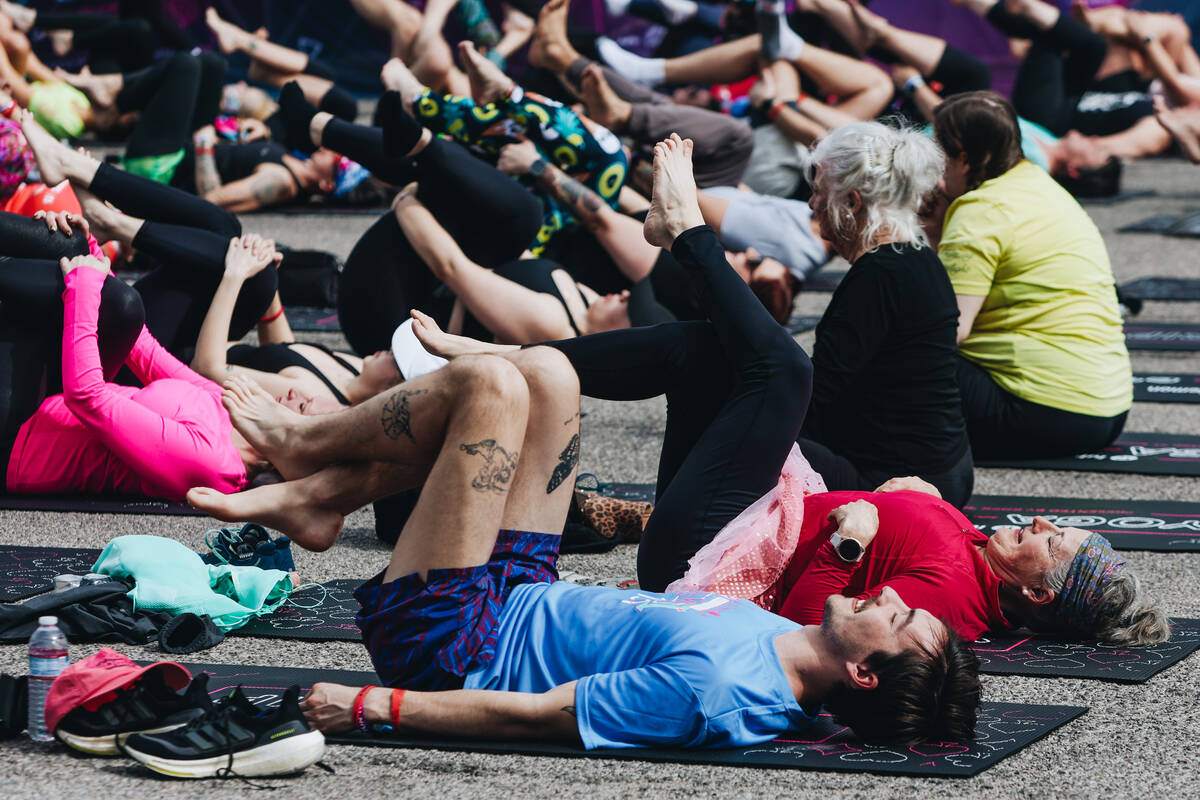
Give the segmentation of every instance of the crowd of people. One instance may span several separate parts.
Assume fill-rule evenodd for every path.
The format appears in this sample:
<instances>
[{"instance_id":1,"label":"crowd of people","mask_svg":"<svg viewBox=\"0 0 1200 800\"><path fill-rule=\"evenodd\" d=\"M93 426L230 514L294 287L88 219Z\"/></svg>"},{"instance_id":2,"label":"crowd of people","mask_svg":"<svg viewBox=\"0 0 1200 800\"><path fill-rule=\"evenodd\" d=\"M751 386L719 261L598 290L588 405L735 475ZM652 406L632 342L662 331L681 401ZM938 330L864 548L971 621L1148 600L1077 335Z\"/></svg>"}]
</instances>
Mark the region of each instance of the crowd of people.
<instances>
[{"instance_id":1,"label":"crowd of people","mask_svg":"<svg viewBox=\"0 0 1200 800\"><path fill-rule=\"evenodd\" d=\"M1021 59L1010 99L992 91L990 69L962 43L907 30L853 0L756 1L607 0L609 15L642 14L670 31L658 55L646 58L569 19L568 0L509 0L499 26L479 3L349 0L355 11L391 40L373 115L364 115L328 65L206 11L216 52L198 52L155 3L123 3L121 16L51 14L0 1L0 257L0 413L9 493L135 494L187 502L221 520L261 522L315 552L335 546L345 514L419 492L387 533L395 544L385 569L357 590L363 639L385 688L317 685L301 705L312 725L328 732L379 723L419 732L562 739L593 747L750 745L812 721L823 706L869 742L971 739L981 688L967 643L990 631L1024 627L1136 646L1166 640L1167 620L1102 536L1045 521L985 536L961 513L974 488L974 458L1045 458L1101 450L1120 435L1132 403L1132 377L1112 271L1102 236L1076 198L1117 192L1122 160L1177 150L1200 162L1200 61L1178 16L1027 0L958 0L1007 36ZM580 459L580 395L615 401L668 398L654 508L640 541L637 592L558 583L555 563ZM346 259L336 304L347 352L295 341L278 294L282 249L244 228L236 213L283 205L380 204L381 210ZM817 270L835 256L849 265L805 352L786 329L796 297ZM31 31L45 31L57 54L86 53L80 73L47 68L28 43ZM88 133L125 144L119 164L102 162L60 141ZM738 84L747 98L744 118L728 113L711 87ZM149 270L131 284L111 272L132 251ZM458 5L469 37L452 48L442 29ZM226 83L227 56L248 57L250 82Z\"/></svg>"}]
</instances>

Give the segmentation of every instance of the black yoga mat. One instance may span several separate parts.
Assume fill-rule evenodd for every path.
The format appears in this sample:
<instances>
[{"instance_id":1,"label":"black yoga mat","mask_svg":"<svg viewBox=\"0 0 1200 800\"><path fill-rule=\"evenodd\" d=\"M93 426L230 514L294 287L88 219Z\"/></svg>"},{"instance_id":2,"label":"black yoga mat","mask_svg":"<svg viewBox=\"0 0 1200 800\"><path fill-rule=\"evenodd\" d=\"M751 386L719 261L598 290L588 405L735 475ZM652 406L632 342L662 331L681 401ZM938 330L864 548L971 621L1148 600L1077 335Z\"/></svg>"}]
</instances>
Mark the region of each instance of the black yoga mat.
<instances>
[{"instance_id":1,"label":"black yoga mat","mask_svg":"<svg viewBox=\"0 0 1200 800\"><path fill-rule=\"evenodd\" d=\"M1087 641L1054 639L1023 632L1008 632L989 634L973 643L971 648L980 659L982 673L1096 679L1126 683L1141 683L1183 659L1200 647L1200 619L1171 618L1172 636L1166 643L1147 647L1129 647L1105 645Z\"/></svg>"},{"instance_id":2,"label":"black yoga mat","mask_svg":"<svg viewBox=\"0 0 1200 800\"><path fill-rule=\"evenodd\" d=\"M11 546L4 545L0 547L0 601L11 602L34 596L53 589L53 579L60 574L72 574L83 575L90 572L101 552L97 549Z\"/></svg>"},{"instance_id":3,"label":"black yoga mat","mask_svg":"<svg viewBox=\"0 0 1200 800\"><path fill-rule=\"evenodd\" d=\"M976 466L1024 469L1057 470L1187 476L1200 476L1200 436L1172 434L1125 432L1111 445L1100 452L1055 458L1027 459L976 459Z\"/></svg>"},{"instance_id":4,"label":"black yoga mat","mask_svg":"<svg viewBox=\"0 0 1200 800\"><path fill-rule=\"evenodd\" d=\"M381 216L389 210L387 206L365 207L357 207L341 206L318 203L307 203L309 204L273 207L249 212L239 212L238 216L272 215L325 217L330 216Z\"/></svg>"},{"instance_id":5,"label":"black yoga mat","mask_svg":"<svg viewBox=\"0 0 1200 800\"><path fill-rule=\"evenodd\" d=\"M340 332L341 328L336 309L300 306L285 307L285 314L290 326L294 331L311 332Z\"/></svg>"},{"instance_id":6,"label":"black yoga mat","mask_svg":"<svg viewBox=\"0 0 1200 800\"><path fill-rule=\"evenodd\" d=\"M803 284L803 291L828 292L834 291L847 274L846 271L831 271L821 270L807 277Z\"/></svg>"},{"instance_id":7,"label":"black yoga mat","mask_svg":"<svg viewBox=\"0 0 1200 800\"><path fill-rule=\"evenodd\" d=\"M1141 323L1127 322L1124 327L1127 347L1132 350L1173 351L1193 351L1200 350L1200 325L1189 323Z\"/></svg>"},{"instance_id":8,"label":"black yoga mat","mask_svg":"<svg viewBox=\"0 0 1200 800\"><path fill-rule=\"evenodd\" d=\"M1143 300L1168 301L1200 301L1200 278L1145 277L1122 284L1119 289L1123 295Z\"/></svg>"},{"instance_id":9,"label":"black yoga mat","mask_svg":"<svg viewBox=\"0 0 1200 800\"><path fill-rule=\"evenodd\" d=\"M609 749L586 751L580 747L533 742L419 738L355 733L329 736L330 743L391 747L567 757L583 757L755 767L775 767L916 775L969 777L977 774L1086 712L1084 707L983 702L978 715L977 738L972 744L940 742L895 749L865 746L825 715L811 728L753 747L714 750L654 749ZM379 683L375 673L226 665L185 664L193 673L208 672L210 692L217 695L241 684L251 700L266 705L275 705L285 689L295 683L308 690L315 682L328 681L354 686Z\"/></svg>"},{"instance_id":10,"label":"black yoga mat","mask_svg":"<svg viewBox=\"0 0 1200 800\"><path fill-rule=\"evenodd\" d=\"M0 509L7 510L124 514L147 514L205 516L202 512L187 505L146 497L59 495L0 495Z\"/></svg>"},{"instance_id":11,"label":"black yoga mat","mask_svg":"<svg viewBox=\"0 0 1200 800\"><path fill-rule=\"evenodd\" d=\"M1161 214L1149 217L1118 228L1118 232L1127 233L1153 233L1171 236L1192 237L1200 237L1200 215L1194 209L1184 214Z\"/></svg>"},{"instance_id":12,"label":"black yoga mat","mask_svg":"<svg viewBox=\"0 0 1200 800\"><path fill-rule=\"evenodd\" d=\"M1079 202L1084 205L1105 206L1109 206L1116 205L1131 200L1154 196L1158 193L1153 189L1143 189L1141 190L1131 190L1118 192L1117 194L1105 197L1085 198L1079 198Z\"/></svg>"},{"instance_id":13,"label":"black yoga mat","mask_svg":"<svg viewBox=\"0 0 1200 800\"><path fill-rule=\"evenodd\" d=\"M1192 374L1157 374L1135 373L1133 377L1134 400L1140 402L1175 403L1200 403L1200 375Z\"/></svg>"},{"instance_id":14,"label":"black yoga mat","mask_svg":"<svg viewBox=\"0 0 1200 800\"><path fill-rule=\"evenodd\" d=\"M286 604L270 615L256 618L230 633L236 635L297 640L312 640L361 641L361 633L355 621L355 615L360 607L352 593L363 581L340 579L327 582L318 587L310 586L294 593Z\"/></svg>"},{"instance_id":15,"label":"black yoga mat","mask_svg":"<svg viewBox=\"0 0 1200 800\"><path fill-rule=\"evenodd\" d=\"M629 483L601 483L598 490L600 495L626 500L655 502L655 484Z\"/></svg>"},{"instance_id":16,"label":"black yoga mat","mask_svg":"<svg viewBox=\"0 0 1200 800\"><path fill-rule=\"evenodd\" d=\"M1148 500L1104 500L976 495L962 508L967 517L988 536L999 528L1022 527L1031 524L1034 516L1042 516L1061 527L1074 527L1096 532L1106 537L1116 549L1168 552L1200 552L1200 504L1194 503Z\"/></svg>"},{"instance_id":17,"label":"black yoga mat","mask_svg":"<svg viewBox=\"0 0 1200 800\"><path fill-rule=\"evenodd\" d=\"M789 320L785 327L793 335L806 332L815 329L821 318L818 316L808 316L794 315Z\"/></svg>"}]
</instances>

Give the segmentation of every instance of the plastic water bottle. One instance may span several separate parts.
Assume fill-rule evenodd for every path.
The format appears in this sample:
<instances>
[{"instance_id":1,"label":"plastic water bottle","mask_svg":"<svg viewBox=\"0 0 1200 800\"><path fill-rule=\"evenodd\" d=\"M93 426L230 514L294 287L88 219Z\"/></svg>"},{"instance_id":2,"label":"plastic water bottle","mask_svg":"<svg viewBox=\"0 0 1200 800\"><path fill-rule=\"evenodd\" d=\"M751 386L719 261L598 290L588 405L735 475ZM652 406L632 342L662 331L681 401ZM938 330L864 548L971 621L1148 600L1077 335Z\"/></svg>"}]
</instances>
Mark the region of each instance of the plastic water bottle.
<instances>
[{"instance_id":1,"label":"plastic water bottle","mask_svg":"<svg viewBox=\"0 0 1200 800\"><path fill-rule=\"evenodd\" d=\"M39 626L31 637L28 650L29 666L29 690L27 731L31 740L39 742L49 742L54 740L52 732L47 730L45 722L45 702L53 680L69 665L68 640L59 627L55 616L43 616L38 619Z\"/></svg>"}]
</instances>

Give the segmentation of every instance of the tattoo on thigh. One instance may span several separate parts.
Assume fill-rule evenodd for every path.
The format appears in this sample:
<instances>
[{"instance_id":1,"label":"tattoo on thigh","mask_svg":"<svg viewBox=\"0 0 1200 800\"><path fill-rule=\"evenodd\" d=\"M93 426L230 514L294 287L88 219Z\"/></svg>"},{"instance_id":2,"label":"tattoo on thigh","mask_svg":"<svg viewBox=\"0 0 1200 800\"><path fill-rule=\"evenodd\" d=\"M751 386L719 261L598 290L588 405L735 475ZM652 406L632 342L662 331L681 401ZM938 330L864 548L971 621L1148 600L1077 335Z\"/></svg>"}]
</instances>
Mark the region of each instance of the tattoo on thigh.
<instances>
[{"instance_id":1,"label":"tattoo on thigh","mask_svg":"<svg viewBox=\"0 0 1200 800\"><path fill-rule=\"evenodd\" d=\"M563 425L567 426L569 425L580 417L580 412L577 412L564 421Z\"/></svg>"},{"instance_id":2,"label":"tattoo on thigh","mask_svg":"<svg viewBox=\"0 0 1200 800\"><path fill-rule=\"evenodd\" d=\"M575 434L562 452L549 480L546 490L547 495L553 493L571 474L578 462L580 451L580 434Z\"/></svg>"},{"instance_id":3,"label":"tattoo on thigh","mask_svg":"<svg viewBox=\"0 0 1200 800\"><path fill-rule=\"evenodd\" d=\"M517 451L509 452L497 444L494 439L486 439L479 442L460 444L460 450L472 455L483 455L485 462L479 473L472 480L471 487L477 491L501 494L505 492L515 470L519 455Z\"/></svg>"},{"instance_id":4,"label":"tattoo on thigh","mask_svg":"<svg viewBox=\"0 0 1200 800\"><path fill-rule=\"evenodd\" d=\"M568 705L561 708L560 710L567 713L573 717L577 716L576 710L576 706L572 705Z\"/></svg>"},{"instance_id":5,"label":"tattoo on thigh","mask_svg":"<svg viewBox=\"0 0 1200 800\"><path fill-rule=\"evenodd\" d=\"M381 423L386 436L394 440L405 434L415 442L411 429L411 411L408 404L410 397L426 393L427 390L410 390L396 389L384 404L381 414Z\"/></svg>"}]
</instances>

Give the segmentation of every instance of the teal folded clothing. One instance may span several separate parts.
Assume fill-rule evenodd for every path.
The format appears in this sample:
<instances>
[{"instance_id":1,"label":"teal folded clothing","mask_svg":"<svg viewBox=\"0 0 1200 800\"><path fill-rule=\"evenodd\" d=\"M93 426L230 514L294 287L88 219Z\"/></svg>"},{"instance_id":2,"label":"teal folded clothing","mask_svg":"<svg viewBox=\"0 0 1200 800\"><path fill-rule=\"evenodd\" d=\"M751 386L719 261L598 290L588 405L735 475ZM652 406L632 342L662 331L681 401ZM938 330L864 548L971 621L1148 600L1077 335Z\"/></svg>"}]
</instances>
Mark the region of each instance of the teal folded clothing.
<instances>
[{"instance_id":1,"label":"teal folded clothing","mask_svg":"<svg viewBox=\"0 0 1200 800\"><path fill-rule=\"evenodd\" d=\"M199 555L180 543L163 537L144 535L131 535L114 538L99 556L92 571L121 579L131 579L136 585L129 593L136 610L161 611L175 615L187 612L210 616L217 627L226 632L240 627L253 618L270 614L286 601L295 588L288 572L250 567L205 564Z\"/></svg>"}]
</instances>

